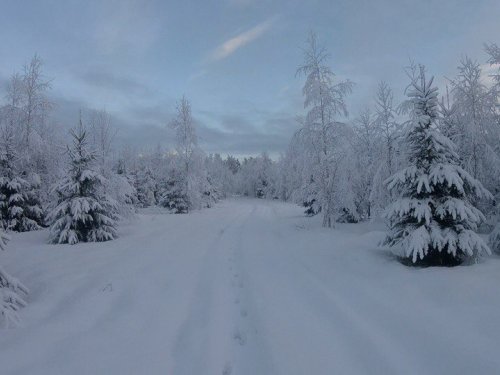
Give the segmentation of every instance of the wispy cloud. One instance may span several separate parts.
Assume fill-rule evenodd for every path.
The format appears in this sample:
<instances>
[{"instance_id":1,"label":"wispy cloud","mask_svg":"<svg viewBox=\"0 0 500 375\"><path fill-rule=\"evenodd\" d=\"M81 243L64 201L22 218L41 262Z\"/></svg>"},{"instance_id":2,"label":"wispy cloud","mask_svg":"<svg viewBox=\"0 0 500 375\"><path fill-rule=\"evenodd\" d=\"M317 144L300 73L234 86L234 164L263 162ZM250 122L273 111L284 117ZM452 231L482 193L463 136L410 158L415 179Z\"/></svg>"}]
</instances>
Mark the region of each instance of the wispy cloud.
<instances>
[{"instance_id":1,"label":"wispy cloud","mask_svg":"<svg viewBox=\"0 0 500 375\"><path fill-rule=\"evenodd\" d=\"M212 52L209 57L209 61L217 61L222 60L233 54L235 51L257 39L267 32L271 27L276 19L274 17L263 22L248 30L243 32L236 36L226 41L217 47Z\"/></svg>"},{"instance_id":2,"label":"wispy cloud","mask_svg":"<svg viewBox=\"0 0 500 375\"><path fill-rule=\"evenodd\" d=\"M81 72L77 72L75 75L88 85L93 86L101 90L109 90L120 94L133 95L144 97L149 97L153 95L153 93L149 87L129 76L121 75L102 66L92 66Z\"/></svg>"}]
</instances>

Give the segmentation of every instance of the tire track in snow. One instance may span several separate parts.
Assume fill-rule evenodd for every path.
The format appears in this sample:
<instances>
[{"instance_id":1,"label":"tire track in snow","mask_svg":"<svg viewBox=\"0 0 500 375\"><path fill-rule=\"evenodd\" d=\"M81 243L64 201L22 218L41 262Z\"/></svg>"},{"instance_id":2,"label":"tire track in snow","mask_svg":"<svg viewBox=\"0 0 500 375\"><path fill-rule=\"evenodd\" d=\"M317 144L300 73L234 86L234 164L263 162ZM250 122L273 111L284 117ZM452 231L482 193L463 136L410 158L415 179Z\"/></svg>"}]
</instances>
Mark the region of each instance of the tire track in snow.
<instances>
[{"instance_id":1,"label":"tire track in snow","mask_svg":"<svg viewBox=\"0 0 500 375\"><path fill-rule=\"evenodd\" d=\"M233 367L231 359L233 340L233 302L231 290L231 283L233 276L231 268L236 265L228 265L228 260L231 256L231 251L237 243L238 234L254 211L248 212L248 205L241 205L243 212L237 213L235 218L218 232L217 236L207 248L204 255L200 272L198 276L197 288L192 296L188 314L180 329L177 337L173 355L174 359L174 374L178 375L189 374L231 374Z\"/></svg>"},{"instance_id":2,"label":"tire track in snow","mask_svg":"<svg viewBox=\"0 0 500 375\"><path fill-rule=\"evenodd\" d=\"M250 275L254 272L246 262L246 254L253 251L256 247L261 245L263 240L260 232L255 230L263 220L262 200L258 204L254 204L251 215L249 215L241 227L237 242L237 246L233 249L232 262L235 266L234 279L232 284L235 298L233 317L235 326L233 334L233 338L236 344L233 362L234 369L236 374L262 375L275 373L271 353L264 336L259 312L255 307L253 288ZM256 238L260 238L257 243Z\"/></svg>"}]
</instances>

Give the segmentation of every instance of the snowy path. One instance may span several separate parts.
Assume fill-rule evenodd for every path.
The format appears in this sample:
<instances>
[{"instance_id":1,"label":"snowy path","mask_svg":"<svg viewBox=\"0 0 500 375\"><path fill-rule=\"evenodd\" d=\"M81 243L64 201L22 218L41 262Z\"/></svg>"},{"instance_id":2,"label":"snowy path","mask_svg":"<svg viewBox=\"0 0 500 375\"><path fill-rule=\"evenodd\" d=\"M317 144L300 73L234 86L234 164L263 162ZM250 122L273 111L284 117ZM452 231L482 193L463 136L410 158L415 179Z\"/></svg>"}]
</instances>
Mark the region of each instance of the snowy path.
<instances>
[{"instance_id":1,"label":"snowy path","mask_svg":"<svg viewBox=\"0 0 500 375\"><path fill-rule=\"evenodd\" d=\"M218 375L261 374L491 374L500 371L498 348L500 344L500 259L493 258L482 264L454 269L407 269L375 247L381 232L370 231L369 225L345 225L336 230L320 229L316 220L302 217L300 208L285 203L235 198L210 209L186 215L143 214L134 224L123 226L120 239L109 243L68 246L45 245L46 232L16 235L2 258L9 270L31 288L30 305L22 311L23 328L0 331L0 358L5 374L210 374Z\"/></svg>"}]
</instances>

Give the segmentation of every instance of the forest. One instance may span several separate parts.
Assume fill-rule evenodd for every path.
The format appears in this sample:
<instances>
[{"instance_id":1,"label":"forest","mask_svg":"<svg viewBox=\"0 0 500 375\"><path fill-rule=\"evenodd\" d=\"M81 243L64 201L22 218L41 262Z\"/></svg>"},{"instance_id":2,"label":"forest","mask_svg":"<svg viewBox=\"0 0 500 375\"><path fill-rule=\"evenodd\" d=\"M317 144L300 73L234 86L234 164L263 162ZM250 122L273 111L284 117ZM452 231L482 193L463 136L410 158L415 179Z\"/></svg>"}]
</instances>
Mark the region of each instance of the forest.
<instances>
[{"instance_id":1,"label":"forest","mask_svg":"<svg viewBox=\"0 0 500 375\"><path fill-rule=\"evenodd\" d=\"M407 78L406 86L394 88L382 80L362 111L354 113L349 112L350 95L363 83L339 78L335 72L335 62L316 34L311 32L302 45L303 61L297 61L296 79L302 84L302 107L296 108L297 130L279 157L264 151L259 155L244 156L205 152L200 145L191 101L180 93L173 118L165 118L163 126L175 135L175 147L167 149L158 143L140 147L116 141L121 128L115 125L105 103L98 109L83 108L75 114L73 123L55 127L52 114L57 103L52 101L51 90L59 81L59 77L47 77L43 58L37 54L8 79L3 90L6 94L0 101L0 245L3 254L11 252L10 241L27 241L36 237L20 237L19 233L37 232L37 246L60 246L117 241L140 218L172 214L168 219L172 226L188 217L194 222L208 211L216 212L226 204L241 204L247 199L257 199L271 206L286 202L300 209L296 238L300 239L302 228L313 228L309 238L327 236L326 247L346 228L384 227L371 248L383 249L397 260L384 267L415 269L435 267L437 275L445 275L449 267L462 266L479 273L478 264L486 264L500 255L500 48L496 43L484 43L482 56L463 56L457 63L454 77L443 77L412 59L402 66ZM43 298L36 285L28 285L3 264L0 256L0 324L13 328L23 324L23 312L31 299ZM232 336L243 346L248 338L239 331ZM16 269L23 270L23 256L16 255ZM175 241L176 233L166 226L165 232ZM231 374L232 363L224 367L223 374ZM224 236L230 229L220 229L220 236ZM257 219L252 225L260 229ZM67 258L72 252L65 247Z\"/></svg>"}]
</instances>

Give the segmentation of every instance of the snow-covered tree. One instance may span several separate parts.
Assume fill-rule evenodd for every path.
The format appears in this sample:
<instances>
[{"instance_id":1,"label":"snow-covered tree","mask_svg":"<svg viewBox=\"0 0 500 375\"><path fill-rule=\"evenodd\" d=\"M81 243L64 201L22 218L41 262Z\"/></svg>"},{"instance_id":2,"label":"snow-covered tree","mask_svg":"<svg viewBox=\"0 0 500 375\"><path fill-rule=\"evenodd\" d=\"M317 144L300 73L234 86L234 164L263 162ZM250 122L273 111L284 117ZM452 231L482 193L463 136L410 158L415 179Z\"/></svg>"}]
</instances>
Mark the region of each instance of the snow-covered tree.
<instances>
[{"instance_id":1,"label":"snow-covered tree","mask_svg":"<svg viewBox=\"0 0 500 375\"><path fill-rule=\"evenodd\" d=\"M97 170L95 163L95 154L88 150L87 134L80 119L79 126L71 132L73 139L73 147L68 147L69 165L66 176L54 187L57 195L57 203L48 216L51 224L50 233L50 242L55 243L64 243L75 244L79 242L97 242L111 240L117 237L116 229L117 213L117 203L105 192L106 180Z\"/></svg>"},{"instance_id":2,"label":"snow-covered tree","mask_svg":"<svg viewBox=\"0 0 500 375\"><path fill-rule=\"evenodd\" d=\"M228 155L224 162L228 169L234 174L232 175L237 174L241 167L241 164L239 160L233 156L232 155Z\"/></svg>"},{"instance_id":3,"label":"snow-covered tree","mask_svg":"<svg viewBox=\"0 0 500 375\"><path fill-rule=\"evenodd\" d=\"M378 161L374 167L374 171L369 198L372 203L372 210L374 215L378 216L391 201L391 196L384 183L387 178L392 175L398 166L398 144L401 133L401 125L396 121L397 115L393 92L387 83L382 80L378 86L375 98L375 114L373 122L374 132L372 142L374 142L373 155Z\"/></svg>"},{"instance_id":4,"label":"snow-covered tree","mask_svg":"<svg viewBox=\"0 0 500 375\"><path fill-rule=\"evenodd\" d=\"M189 199L186 190L186 184L184 180L186 177L183 170L174 165L169 171L168 176L162 184L162 188L159 195L158 204L177 214L187 213L189 210Z\"/></svg>"},{"instance_id":5,"label":"snow-covered tree","mask_svg":"<svg viewBox=\"0 0 500 375\"><path fill-rule=\"evenodd\" d=\"M379 83L375 101L376 112L374 122L376 132L382 141L383 151L383 161L386 165L387 172L391 175L394 173L395 161L396 142L400 134L400 126L396 120L396 110L392 90L386 82L383 81Z\"/></svg>"},{"instance_id":6,"label":"snow-covered tree","mask_svg":"<svg viewBox=\"0 0 500 375\"><path fill-rule=\"evenodd\" d=\"M17 158L12 129L8 123L1 129L0 150L0 224L4 229L22 232L40 229L43 224L44 218L43 212L37 192L40 182L38 176L34 173L28 176L25 172L22 176L16 168Z\"/></svg>"},{"instance_id":7,"label":"snow-covered tree","mask_svg":"<svg viewBox=\"0 0 500 375\"><path fill-rule=\"evenodd\" d=\"M157 184L154 174L149 166L145 166L144 168L139 169L136 173L135 183L135 187L137 192L137 197L139 206L143 207L154 206L157 202L156 198Z\"/></svg>"},{"instance_id":8,"label":"snow-covered tree","mask_svg":"<svg viewBox=\"0 0 500 375\"><path fill-rule=\"evenodd\" d=\"M117 155L113 147L114 141L118 131L113 124L110 114L104 109L99 110L91 110L89 114L89 126L87 129L89 144L95 155L95 162L99 172L105 179L105 184L104 189L117 203L119 215L122 217L131 217L135 212L135 204L137 200L137 194L134 185L133 176L129 171L123 155ZM125 148L122 152L126 152Z\"/></svg>"},{"instance_id":9,"label":"snow-covered tree","mask_svg":"<svg viewBox=\"0 0 500 375\"><path fill-rule=\"evenodd\" d=\"M260 198L272 199L277 197L276 193L277 189L277 176L275 164L265 152L258 156L245 158L242 163L239 173L239 187L237 188L237 192L246 196Z\"/></svg>"},{"instance_id":10,"label":"snow-covered tree","mask_svg":"<svg viewBox=\"0 0 500 375\"><path fill-rule=\"evenodd\" d=\"M117 134L117 129L113 126L110 114L104 109L99 110L91 110L89 114L89 127L88 131L89 135L89 141L95 151L96 158L96 162L103 167L110 163L113 142Z\"/></svg>"},{"instance_id":11,"label":"snow-covered tree","mask_svg":"<svg viewBox=\"0 0 500 375\"><path fill-rule=\"evenodd\" d=\"M41 60L36 54L22 72L13 74L6 87L6 104L0 108L0 117L4 117L4 123L12 130L14 148L17 156L16 161L16 171L26 179L40 180L40 184L33 190L38 199L46 204L48 195L48 186L52 183L60 168L61 138L55 125L47 121L52 104L48 98L47 92L50 87L50 81L45 78L42 69L43 65Z\"/></svg>"},{"instance_id":12,"label":"snow-covered tree","mask_svg":"<svg viewBox=\"0 0 500 375\"><path fill-rule=\"evenodd\" d=\"M353 191L355 203L359 217L366 218L371 217L374 203L371 196L375 172L380 162L377 157L378 153L378 142L377 131L374 118L369 108L365 108L354 122L353 131L354 129L354 138L352 141L353 154L351 160L351 170L353 173Z\"/></svg>"},{"instance_id":13,"label":"snow-covered tree","mask_svg":"<svg viewBox=\"0 0 500 375\"><path fill-rule=\"evenodd\" d=\"M475 232L479 223L484 220L484 216L473 204L474 198L488 198L492 195L483 187L481 183L461 167L455 145L439 131L436 125L438 114L438 91L433 85L433 79L426 80L424 68L420 66L420 73L417 79L412 80L408 93L413 106L412 126L407 130L406 139L408 166L389 178L387 182L388 186L399 198L387 208L386 216L390 222L391 228L384 243L402 250L401 257L412 264L449 266L461 263L464 259L490 253L488 246Z\"/></svg>"},{"instance_id":14,"label":"snow-covered tree","mask_svg":"<svg viewBox=\"0 0 500 375\"><path fill-rule=\"evenodd\" d=\"M234 174L219 154L212 154L207 157L205 161L207 173L207 180L213 191L216 200L222 199L235 190L235 181Z\"/></svg>"},{"instance_id":15,"label":"snow-covered tree","mask_svg":"<svg viewBox=\"0 0 500 375\"><path fill-rule=\"evenodd\" d=\"M137 196L137 192L135 186L134 175L129 172L123 160L119 159L115 167L105 174L103 174L107 182L104 187L105 190L117 204L119 216L123 218L128 217L133 217L136 211L136 205L138 201Z\"/></svg>"},{"instance_id":16,"label":"snow-covered tree","mask_svg":"<svg viewBox=\"0 0 500 375\"><path fill-rule=\"evenodd\" d=\"M492 250L500 254L500 221L495 227L490 235L489 240L489 244Z\"/></svg>"},{"instance_id":17,"label":"snow-covered tree","mask_svg":"<svg viewBox=\"0 0 500 375\"><path fill-rule=\"evenodd\" d=\"M26 305L25 297L28 293L28 289L18 280L7 273L0 265L0 326L8 327L19 323L18 310ZM5 250L5 246L8 238L1 228L0 230L0 251Z\"/></svg>"},{"instance_id":18,"label":"snow-covered tree","mask_svg":"<svg viewBox=\"0 0 500 375\"><path fill-rule=\"evenodd\" d=\"M176 145L176 154L173 159L176 165L173 167L174 171L168 180L166 189L162 194L161 202L168 202L177 201L179 208L175 208L177 213L184 212L185 208L181 201L185 199L186 209L186 213L190 210L209 206L209 202L212 198L206 194L209 190L207 187L207 174L204 162L205 155L198 146L196 131L194 122L192 117L191 106L186 97L182 97L177 106L177 112L175 117L170 124L175 133ZM172 200L172 194L176 194L176 198Z\"/></svg>"},{"instance_id":19,"label":"snow-covered tree","mask_svg":"<svg viewBox=\"0 0 500 375\"><path fill-rule=\"evenodd\" d=\"M488 63L492 66L497 65L497 71L491 74L493 80L493 84L489 92L489 96L493 114L492 125L496 131L493 131L490 135L493 146L493 150L500 161L500 47L496 44L493 43L485 45L485 49L489 56ZM497 223L492 232L489 239L492 250L500 254L500 183L498 183L492 190L495 196L496 202L496 217ZM496 170L500 182L500 162L497 162L497 172Z\"/></svg>"},{"instance_id":20,"label":"snow-covered tree","mask_svg":"<svg viewBox=\"0 0 500 375\"><path fill-rule=\"evenodd\" d=\"M306 81L303 88L304 106L307 110L307 114L300 132L303 148L303 157L308 159L306 170L310 174L305 176L304 183L314 183L317 187L311 189L317 191L317 196L314 200L319 204L323 217L323 226L332 227L339 212L343 212L337 183L341 180L340 169L341 163L346 156L345 141L344 137L345 125L337 121L337 117L342 115L347 116L347 109L344 97L352 91L353 84L349 80L336 82L335 75L326 63L328 55L324 47L318 46L316 34L310 33L304 55L303 65L298 68L297 74L306 75Z\"/></svg>"},{"instance_id":21,"label":"snow-covered tree","mask_svg":"<svg viewBox=\"0 0 500 375\"><path fill-rule=\"evenodd\" d=\"M495 43L491 43L489 44L485 44L485 50L489 56L488 63L492 66L497 66L497 70L490 75L493 80L492 95L494 96L493 101L497 110L500 110L500 102L498 101L500 93L500 47Z\"/></svg>"},{"instance_id":22,"label":"snow-covered tree","mask_svg":"<svg viewBox=\"0 0 500 375\"><path fill-rule=\"evenodd\" d=\"M459 148L459 152L464 168L476 178L482 181L487 188L491 189L500 183L500 158L496 151L500 137L500 126L495 120L491 100L491 95L482 80L482 72L480 64L465 56L459 65L457 78L451 82L454 104L456 142Z\"/></svg>"},{"instance_id":23,"label":"snow-covered tree","mask_svg":"<svg viewBox=\"0 0 500 375\"><path fill-rule=\"evenodd\" d=\"M254 186L252 195L258 198L275 198L276 196L275 192L276 184L276 175L273 162L270 158L268 154L264 151L258 158L254 158L253 168Z\"/></svg>"},{"instance_id":24,"label":"snow-covered tree","mask_svg":"<svg viewBox=\"0 0 500 375\"><path fill-rule=\"evenodd\" d=\"M35 54L29 64L24 65L24 71L22 75L23 91L23 137L26 150L30 148L32 134L35 129L43 126L48 110L52 107L52 103L47 98L46 92L51 86L50 81L45 78L42 71L43 62L39 56Z\"/></svg>"}]
</instances>

